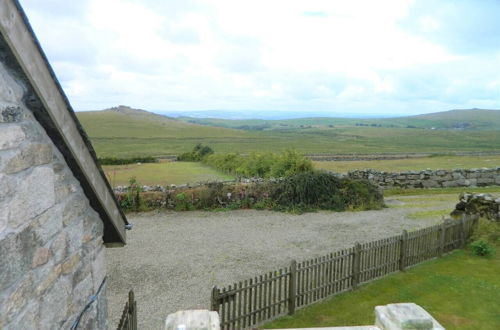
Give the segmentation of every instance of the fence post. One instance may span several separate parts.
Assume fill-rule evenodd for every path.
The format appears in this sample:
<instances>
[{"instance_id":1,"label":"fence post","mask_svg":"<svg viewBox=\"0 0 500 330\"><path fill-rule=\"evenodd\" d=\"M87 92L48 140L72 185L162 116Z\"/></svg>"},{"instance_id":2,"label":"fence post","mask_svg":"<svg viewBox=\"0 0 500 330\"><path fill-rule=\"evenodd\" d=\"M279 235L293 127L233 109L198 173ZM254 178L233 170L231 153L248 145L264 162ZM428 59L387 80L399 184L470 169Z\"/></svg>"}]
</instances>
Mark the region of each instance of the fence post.
<instances>
[{"instance_id":1,"label":"fence post","mask_svg":"<svg viewBox=\"0 0 500 330\"><path fill-rule=\"evenodd\" d=\"M356 289L359 283L360 272L361 254L361 246L359 242L356 242L354 246L353 266L352 273L352 286L353 290Z\"/></svg>"},{"instance_id":2,"label":"fence post","mask_svg":"<svg viewBox=\"0 0 500 330\"><path fill-rule=\"evenodd\" d=\"M133 290L129 290L128 304L128 308L130 329L136 330L137 328L137 315L136 304Z\"/></svg>"},{"instance_id":3,"label":"fence post","mask_svg":"<svg viewBox=\"0 0 500 330\"><path fill-rule=\"evenodd\" d=\"M214 311L219 312L219 292L220 292L217 286L213 286L211 296L211 311Z\"/></svg>"},{"instance_id":4,"label":"fence post","mask_svg":"<svg viewBox=\"0 0 500 330\"><path fill-rule=\"evenodd\" d=\"M444 255L445 243L446 225L446 221L443 221L443 222L440 227L439 246L439 257L442 257L443 253Z\"/></svg>"},{"instance_id":5,"label":"fence post","mask_svg":"<svg viewBox=\"0 0 500 330\"><path fill-rule=\"evenodd\" d=\"M295 313L296 297L296 281L297 265L295 260L292 260L290 265L290 269L289 290L289 298L288 309L289 315L293 315Z\"/></svg>"},{"instance_id":6,"label":"fence post","mask_svg":"<svg viewBox=\"0 0 500 330\"><path fill-rule=\"evenodd\" d=\"M399 270L401 271L405 271L406 260L407 256L407 246L408 234L406 230L403 230L400 242L400 251L399 266Z\"/></svg>"},{"instance_id":7,"label":"fence post","mask_svg":"<svg viewBox=\"0 0 500 330\"><path fill-rule=\"evenodd\" d=\"M466 246L465 245L467 240L466 229L466 215L465 212L462 216L461 221L461 227L460 225L461 233L461 246L462 248Z\"/></svg>"}]
</instances>

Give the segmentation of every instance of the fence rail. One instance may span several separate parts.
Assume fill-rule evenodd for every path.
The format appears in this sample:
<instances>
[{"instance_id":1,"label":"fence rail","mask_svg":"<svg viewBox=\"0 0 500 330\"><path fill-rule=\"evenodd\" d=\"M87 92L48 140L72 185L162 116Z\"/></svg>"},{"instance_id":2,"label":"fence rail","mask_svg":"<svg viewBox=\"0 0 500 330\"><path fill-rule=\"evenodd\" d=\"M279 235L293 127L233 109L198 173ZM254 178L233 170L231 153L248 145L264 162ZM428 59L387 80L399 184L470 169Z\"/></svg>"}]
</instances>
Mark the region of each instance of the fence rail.
<instances>
[{"instance_id":1,"label":"fence rail","mask_svg":"<svg viewBox=\"0 0 500 330\"><path fill-rule=\"evenodd\" d=\"M117 330L137 330L137 306L134 295L134 293L131 289L129 292L128 299L123 310L119 323Z\"/></svg>"},{"instance_id":2,"label":"fence rail","mask_svg":"<svg viewBox=\"0 0 500 330\"><path fill-rule=\"evenodd\" d=\"M265 322L287 314L294 314L295 310L340 293L355 289L360 284L377 279L447 253L464 246L472 231L476 217L465 217L460 221L446 221L441 224L410 232L404 231L399 235L362 244L356 243L354 247L341 250L322 257L299 262L292 261L290 266L221 288L212 288L211 309L220 313L221 329L243 329L257 326Z\"/></svg>"}]
</instances>

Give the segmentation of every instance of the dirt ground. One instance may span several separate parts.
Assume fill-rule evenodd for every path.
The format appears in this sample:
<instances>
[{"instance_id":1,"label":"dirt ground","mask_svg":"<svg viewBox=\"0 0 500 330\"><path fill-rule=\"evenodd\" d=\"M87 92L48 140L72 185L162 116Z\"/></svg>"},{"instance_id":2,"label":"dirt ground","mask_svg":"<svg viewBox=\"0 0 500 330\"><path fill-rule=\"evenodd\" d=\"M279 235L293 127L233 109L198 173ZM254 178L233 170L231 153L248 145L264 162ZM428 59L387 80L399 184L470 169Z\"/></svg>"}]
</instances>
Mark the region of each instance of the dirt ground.
<instances>
[{"instance_id":1,"label":"dirt ground","mask_svg":"<svg viewBox=\"0 0 500 330\"><path fill-rule=\"evenodd\" d=\"M267 211L245 210L222 212L153 212L128 215L128 219L135 227L127 233L127 244L124 248L107 249L108 273L108 299L110 327L114 327L118 322L129 289L133 287L138 303L139 329L162 329L167 314L183 309L208 309L211 286L224 286L289 265L292 259L299 261L328 254L342 248L350 247L356 242L366 242L398 234L404 229L413 230L442 221L439 217L421 217L416 219L407 215L424 210L447 209L452 210L457 196L435 200L430 203L424 198L419 202L420 197L406 196L385 200L389 208L376 211L350 212L322 212L297 215Z\"/></svg>"}]
</instances>

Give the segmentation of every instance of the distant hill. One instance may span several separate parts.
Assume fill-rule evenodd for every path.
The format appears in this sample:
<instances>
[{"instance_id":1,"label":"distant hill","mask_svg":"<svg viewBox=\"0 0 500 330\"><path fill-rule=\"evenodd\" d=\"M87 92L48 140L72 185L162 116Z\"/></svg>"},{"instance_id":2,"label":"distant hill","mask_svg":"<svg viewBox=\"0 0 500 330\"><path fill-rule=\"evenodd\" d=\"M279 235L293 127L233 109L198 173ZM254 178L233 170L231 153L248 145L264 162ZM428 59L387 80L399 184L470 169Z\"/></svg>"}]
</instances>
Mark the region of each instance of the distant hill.
<instances>
[{"instance_id":1,"label":"distant hill","mask_svg":"<svg viewBox=\"0 0 500 330\"><path fill-rule=\"evenodd\" d=\"M180 117L176 119L186 122L204 125L249 130L276 130L318 127L347 126L366 126L377 127L410 128L445 129L472 130L500 130L500 110L465 109L467 110L453 110L442 112L412 116L389 118L373 118L367 119L345 118L319 117L279 120L273 120L251 119L241 120L210 118Z\"/></svg>"},{"instance_id":2,"label":"distant hill","mask_svg":"<svg viewBox=\"0 0 500 330\"><path fill-rule=\"evenodd\" d=\"M164 138L168 137L175 138L182 138L186 137L193 138L200 137L204 138L213 136L215 137L228 136L232 137L245 136L247 133L232 129L219 129L185 122L169 117L138 109L134 109L127 106L120 106L98 111L77 112L77 116L90 137L99 138L131 137L142 138Z\"/></svg>"},{"instance_id":3,"label":"distant hill","mask_svg":"<svg viewBox=\"0 0 500 330\"><path fill-rule=\"evenodd\" d=\"M467 112L459 111L460 119L456 119L456 115L445 113L400 118L369 120L325 118L308 118L272 121L262 120L208 120L201 125L188 118L173 118L123 106L100 111L77 112L78 117L100 157L112 156L121 157L174 155L191 150L196 143L203 143L210 146L217 152L237 152L242 153L271 151L276 152L288 149L294 149L306 154L401 153L421 152L496 151L500 150L500 131L495 111L471 110L483 116L461 116ZM454 120L471 124L464 129L441 129L442 128L453 128ZM405 128L409 125L429 128L435 127L440 129L432 129ZM490 127L496 130L485 130ZM224 125L228 127L213 127ZM451 115L454 119L447 119Z\"/></svg>"}]
</instances>

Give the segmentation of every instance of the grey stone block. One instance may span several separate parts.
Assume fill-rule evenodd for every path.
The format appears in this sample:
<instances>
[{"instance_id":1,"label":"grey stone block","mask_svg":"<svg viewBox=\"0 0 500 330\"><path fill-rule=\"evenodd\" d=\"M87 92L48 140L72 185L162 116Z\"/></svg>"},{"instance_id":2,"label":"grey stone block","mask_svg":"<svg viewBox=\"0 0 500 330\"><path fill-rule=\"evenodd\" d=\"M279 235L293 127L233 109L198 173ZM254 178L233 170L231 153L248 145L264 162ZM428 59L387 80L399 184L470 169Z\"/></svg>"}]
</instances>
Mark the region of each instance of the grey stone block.
<instances>
[{"instance_id":1,"label":"grey stone block","mask_svg":"<svg viewBox=\"0 0 500 330\"><path fill-rule=\"evenodd\" d=\"M8 262L3 262L0 268L0 288L6 288L12 285L18 279L22 277L31 269L32 261L35 251L39 245L35 235L31 228L28 226L23 231L18 234L11 233L1 240L0 241L0 261L8 260Z\"/></svg>"},{"instance_id":2,"label":"grey stone block","mask_svg":"<svg viewBox=\"0 0 500 330\"><path fill-rule=\"evenodd\" d=\"M34 166L44 165L52 161L52 148L49 144L35 143L33 144L23 145L22 147L11 150L0 155L1 163L3 168L2 171L7 174L15 173Z\"/></svg>"},{"instance_id":3,"label":"grey stone block","mask_svg":"<svg viewBox=\"0 0 500 330\"><path fill-rule=\"evenodd\" d=\"M62 209L59 205L55 205L40 215L36 217L32 224L33 228L38 239L40 240L42 245L44 245L48 242L54 237L61 231L63 227L62 222Z\"/></svg>"},{"instance_id":4,"label":"grey stone block","mask_svg":"<svg viewBox=\"0 0 500 330\"><path fill-rule=\"evenodd\" d=\"M20 126L16 124L3 124L2 122L0 132L0 150L4 150L17 147L25 140L25 134Z\"/></svg>"},{"instance_id":5,"label":"grey stone block","mask_svg":"<svg viewBox=\"0 0 500 330\"><path fill-rule=\"evenodd\" d=\"M20 314L20 313L27 304L31 296L31 293L33 289L33 280L29 273L17 283L15 288L9 295L5 300L0 307L0 317L8 322L10 322Z\"/></svg>"},{"instance_id":6,"label":"grey stone block","mask_svg":"<svg viewBox=\"0 0 500 330\"><path fill-rule=\"evenodd\" d=\"M32 299L26 306L19 314L10 324L5 327L5 329L39 329L39 321L40 317L39 313L40 305L38 300Z\"/></svg>"},{"instance_id":7,"label":"grey stone block","mask_svg":"<svg viewBox=\"0 0 500 330\"><path fill-rule=\"evenodd\" d=\"M93 285L94 287L94 292L97 292L98 289L104 279L106 275L106 273L105 248L103 247L96 255L91 265Z\"/></svg>"},{"instance_id":8,"label":"grey stone block","mask_svg":"<svg viewBox=\"0 0 500 330\"><path fill-rule=\"evenodd\" d=\"M70 197L64 201L64 205L62 215L63 225L66 226L70 225L73 222L82 220L81 217L88 208L89 208L88 201L81 191L70 195Z\"/></svg>"},{"instance_id":9,"label":"grey stone block","mask_svg":"<svg viewBox=\"0 0 500 330\"><path fill-rule=\"evenodd\" d=\"M82 248L83 240L83 218L79 218L72 222L70 226L65 227L65 231L68 236L67 243L68 241L68 252L70 255L78 251Z\"/></svg>"},{"instance_id":10,"label":"grey stone block","mask_svg":"<svg viewBox=\"0 0 500 330\"><path fill-rule=\"evenodd\" d=\"M63 277L59 277L54 284L42 297L40 309L40 329L49 329L60 328L66 321L68 317L67 313L70 300L71 288L69 280Z\"/></svg>"},{"instance_id":11,"label":"grey stone block","mask_svg":"<svg viewBox=\"0 0 500 330\"><path fill-rule=\"evenodd\" d=\"M15 194L9 206L9 225L15 228L27 222L34 217L39 215L55 204L55 200L54 189L53 172L51 168L47 167L37 167L22 180L21 179L16 188Z\"/></svg>"}]
</instances>

